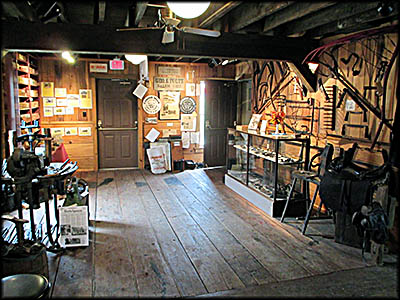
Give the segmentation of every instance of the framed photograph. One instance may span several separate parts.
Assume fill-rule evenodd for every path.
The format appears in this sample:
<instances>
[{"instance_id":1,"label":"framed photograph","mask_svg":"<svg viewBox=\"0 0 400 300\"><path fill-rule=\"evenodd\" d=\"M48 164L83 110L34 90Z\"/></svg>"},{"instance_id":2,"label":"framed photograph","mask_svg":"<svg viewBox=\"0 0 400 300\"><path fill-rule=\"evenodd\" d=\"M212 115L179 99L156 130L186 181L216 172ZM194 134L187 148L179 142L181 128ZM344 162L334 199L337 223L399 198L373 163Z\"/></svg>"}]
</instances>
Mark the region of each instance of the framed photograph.
<instances>
[{"instance_id":1,"label":"framed photograph","mask_svg":"<svg viewBox=\"0 0 400 300\"><path fill-rule=\"evenodd\" d=\"M59 98L61 99L57 99L56 102L57 106L67 106L67 99L65 98Z\"/></svg>"},{"instance_id":2,"label":"framed photograph","mask_svg":"<svg viewBox=\"0 0 400 300\"><path fill-rule=\"evenodd\" d=\"M91 127L79 127L79 136L91 136Z\"/></svg>"},{"instance_id":3,"label":"framed photograph","mask_svg":"<svg viewBox=\"0 0 400 300\"><path fill-rule=\"evenodd\" d=\"M160 93L161 108L159 114L159 119L162 120L179 120L180 118L180 109L179 105L180 99L180 92L164 91L158 93Z\"/></svg>"},{"instance_id":4,"label":"framed photograph","mask_svg":"<svg viewBox=\"0 0 400 300\"><path fill-rule=\"evenodd\" d=\"M67 95L67 89L65 88L55 88L55 97L60 97L65 98Z\"/></svg>"},{"instance_id":5,"label":"framed photograph","mask_svg":"<svg viewBox=\"0 0 400 300\"><path fill-rule=\"evenodd\" d=\"M45 117L52 117L54 115L53 111L53 107L45 107L43 108L44 116Z\"/></svg>"},{"instance_id":6,"label":"framed photograph","mask_svg":"<svg viewBox=\"0 0 400 300\"><path fill-rule=\"evenodd\" d=\"M65 128L65 136L69 136L78 135L78 131L77 127L72 127L70 128Z\"/></svg>"},{"instance_id":7,"label":"framed photograph","mask_svg":"<svg viewBox=\"0 0 400 300\"><path fill-rule=\"evenodd\" d=\"M65 107L55 107L54 110L54 115L65 115Z\"/></svg>"},{"instance_id":8,"label":"framed photograph","mask_svg":"<svg viewBox=\"0 0 400 300\"><path fill-rule=\"evenodd\" d=\"M248 130L257 130L260 120L262 115L260 114L253 114L248 126Z\"/></svg>"},{"instance_id":9,"label":"framed photograph","mask_svg":"<svg viewBox=\"0 0 400 300\"><path fill-rule=\"evenodd\" d=\"M56 105L56 98L50 97L43 97L43 106L46 107L55 107Z\"/></svg>"}]
</instances>

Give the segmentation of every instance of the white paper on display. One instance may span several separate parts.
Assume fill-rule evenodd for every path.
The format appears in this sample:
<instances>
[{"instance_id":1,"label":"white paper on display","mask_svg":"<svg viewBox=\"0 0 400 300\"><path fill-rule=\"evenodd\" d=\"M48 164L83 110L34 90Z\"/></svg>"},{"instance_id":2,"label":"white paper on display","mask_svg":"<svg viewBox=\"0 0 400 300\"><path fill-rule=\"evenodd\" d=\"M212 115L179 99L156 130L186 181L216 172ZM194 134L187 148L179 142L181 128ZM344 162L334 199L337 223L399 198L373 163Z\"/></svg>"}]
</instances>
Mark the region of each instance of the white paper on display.
<instances>
[{"instance_id":1,"label":"white paper on display","mask_svg":"<svg viewBox=\"0 0 400 300\"><path fill-rule=\"evenodd\" d=\"M170 171L172 169L171 166L171 153L170 146L169 142L157 142L153 143L150 143L150 148L156 148L158 147L162 149L163 151L163 155L164 157L166 170Z\"/></svg>"},{"instance_id":2,"label":"white paper on display","mask_svg":"<svg viewBox=\"0 0 400 300\"><path fill-rule=\"evenodd\" d=\"M182 148L189 148L190 146L190 132L188 132L184 131L183 133L182 131Z\"/></svg>"},{"instance_id":3,"label":"white paper on display","mask_svg":"<svg viewBox=\"0 0 400 300\"><path fill-rule=\"evenodd\" d=\"M143 97L146 93L148 89L143 84L139 83L133 92L133 96L134 95L140 99L144 98Z\"/></svg>"},{"instance_id":4,"label":"white paper on display","mask_svg":"<svg viewBox=\"0 0 400 300\"><path fill-rule=\"evenodd\" d=\"M62 247L89 246L89 238L88 215L88 206L70 206L68 207L59 207L60 223L60 236L59 241Z\"/></svg>"},{"instance_id":5,"label":"white paper on display","mask_svg":"<svg viewBox=\"0 0 400 300\"><path fill-rule=\"evenodd\" d=\"M190 135L190 142L193 144L199 144L200 142L200 132L191 132Z\"/></svg>"},{"instance_id":6,"label":"white paper on display","mask_svg":"<svg viewBox=\"0 0 400 300\"><path fill-rule=\"evenodd\" d=\"M160 132L154 128L152 128L145 137L147 139L151 142L154 142L157 138L159 136Z\"/></svg>"}]
</instances>

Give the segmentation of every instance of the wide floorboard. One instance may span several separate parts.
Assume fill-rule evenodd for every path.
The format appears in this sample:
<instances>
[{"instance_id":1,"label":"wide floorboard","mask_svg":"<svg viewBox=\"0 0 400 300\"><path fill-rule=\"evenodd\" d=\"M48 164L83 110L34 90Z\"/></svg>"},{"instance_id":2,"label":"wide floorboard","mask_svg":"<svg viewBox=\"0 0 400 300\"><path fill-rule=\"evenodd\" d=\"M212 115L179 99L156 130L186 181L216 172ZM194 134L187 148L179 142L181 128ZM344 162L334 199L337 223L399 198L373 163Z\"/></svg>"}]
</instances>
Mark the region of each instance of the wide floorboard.
<instances>
[{"instance_id":1,"label":"wide floorboard","mask_svg":"<svg viewBox=\"0 0 400 300\"><path fill-rule=\"evenodd\" d=\"M59 254L49 254L51 278L53 283L51 297L175 297L205 295L232 290L244 290L254 287L348 270L368 267L374 264L372 258L364 262L361 258L361 250L334 242L332 238L334 227L332 220L311 220L305 236L300 233L301 222L294 219L282 224L276 219L269 217L223 184L223 169L195 169L182 172L154 175L146 170L103 171L95 173L80 173L76 175L88 180L90 188L89 206L90 216L90 243L88 247L71 248Z\"/></svg>"}]
</instances>

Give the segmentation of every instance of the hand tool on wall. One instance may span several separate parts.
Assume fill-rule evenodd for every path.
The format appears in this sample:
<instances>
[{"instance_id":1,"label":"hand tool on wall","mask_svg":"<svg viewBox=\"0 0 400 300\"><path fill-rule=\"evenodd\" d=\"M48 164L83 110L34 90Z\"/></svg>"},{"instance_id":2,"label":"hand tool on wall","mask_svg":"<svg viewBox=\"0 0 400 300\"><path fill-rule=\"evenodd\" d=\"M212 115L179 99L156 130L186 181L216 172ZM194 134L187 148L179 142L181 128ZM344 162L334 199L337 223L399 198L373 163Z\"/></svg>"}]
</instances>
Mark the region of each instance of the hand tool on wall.
<instances>
[{"instance_id":1,"label":"hand tool on wall","mask_svg":"<svg viewBox=\"0 0 400 300\"><path fill-rule=\"evenodd\" d=\"M345 64L347 65L350 61L352 57L355 57L356 60L352 67L352 72L353 76L355 76L359 75L362 67L363 61L364 60L360 59L359 55L353 52L351 52L351 53L347 59L343 58L341 58L341 61ZM356 67L359 63L359 67L357 70Z\"/></svg>"}]
</instances>

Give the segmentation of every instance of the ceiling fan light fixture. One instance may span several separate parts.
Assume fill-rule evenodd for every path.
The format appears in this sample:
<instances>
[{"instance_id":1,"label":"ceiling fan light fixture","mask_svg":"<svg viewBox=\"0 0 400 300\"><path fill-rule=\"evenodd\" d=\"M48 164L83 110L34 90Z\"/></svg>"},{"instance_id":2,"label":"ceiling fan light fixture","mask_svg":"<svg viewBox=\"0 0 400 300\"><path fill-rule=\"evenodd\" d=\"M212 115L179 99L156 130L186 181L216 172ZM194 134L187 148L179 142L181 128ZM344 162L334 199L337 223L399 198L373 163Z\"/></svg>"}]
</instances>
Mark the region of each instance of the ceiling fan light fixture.
<instances>
[{"instance_id":1,"label":"ceiling fan light fixture","mask_svg":"<svg viewBox=\"0 0 400 300\"><path fill-rule=\"evenodd\" d=\"M141 63L143 61L147 59L147 56L145 55L137 55L125 54L125 56L126 60L130 61L133 64L137 65Z\"/></svg>"},{"instance_id":2,"label":"ceiling fan light fixture","mask_svg":"<svg viewBox=\"0 0 400 300\"><path fill-rule=\"evenodd\" d=\"M178 16L185 19L190 19L198 17L206 11L210 4L210 1L206 1L186 2L173 2L167 1L167 5L172 12Z\"/></svg>"}]
</instances>

